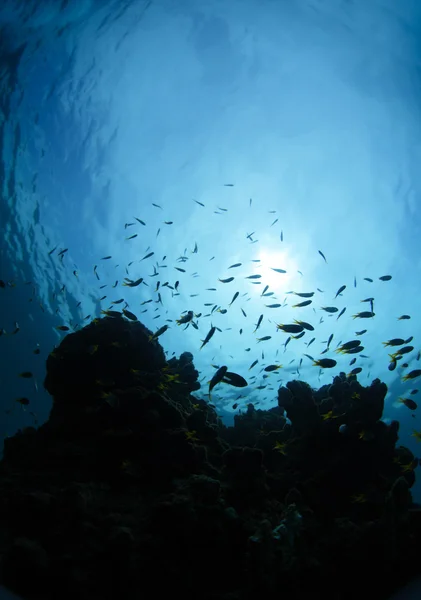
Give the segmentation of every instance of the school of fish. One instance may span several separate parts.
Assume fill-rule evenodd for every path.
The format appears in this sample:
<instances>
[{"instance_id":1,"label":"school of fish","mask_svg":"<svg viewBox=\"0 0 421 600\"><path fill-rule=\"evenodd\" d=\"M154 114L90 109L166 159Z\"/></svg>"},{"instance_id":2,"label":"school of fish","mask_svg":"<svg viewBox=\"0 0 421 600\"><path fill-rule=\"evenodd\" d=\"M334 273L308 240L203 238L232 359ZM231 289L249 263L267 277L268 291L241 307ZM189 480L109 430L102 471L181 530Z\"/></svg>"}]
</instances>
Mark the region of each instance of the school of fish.
<instances>
[{"instance_id":1,"label":"school of fish","mask_svg":"<svg viewBox=\"0 0 421 600\"><path fill-rule=\"evenodd\" d=\"M250 325L244 306L238 306L250 297L249 292L233 291L232 299L225 307L214 300L202 303L197 309L198 301L194 299L200 294L189 294L192 306L187 307L176 320L169 318L149 337L152 343L169 330L172 324L207 332L198 338L198 351L224 331L212 323L212 317L217 314L226 315L234 304L239 307L244 318L244 327L239 329L239 337L246 328L251 328L257 344L271 340L273 335L258 336L257 332L266 318L274 334L281 332L287 336L281 344L280 340L273 361L266 361L264 351L251 361L248 371L252 371L260 362L260 382L258 373L249 376L247 380L241 375L228 370L230 366L211 363L210 367L216 369L213 376L204 375L200 382L208 379L208 396L210 402L212 390L221 383L234 387L249 387L246 393L228 397L228 401L235 400L231 409L241 409L240 398L247 404L251 402L256 405L269 399L276 401L276 392L279 382L268 379L283 372L283 366L277 359L278 353L294 340L312 336L308 342L303 341L305 347L294 374L300 377L300 367L305 359L319 369L319 379L323 369L334 369L337 365L335 354L350 355L349 367L353 366L359 358L367 358L362 340L368 329L355 331L355 339L337 341L334 349L331 345L334 337L332 332L327 340L320 340L324 347L315 357L307 351L317 338L317 326L323 322L323 315L331 316L337 321L345 314L347 307L338 308L334 303L346 299L347 283L341 283L332 299L333 305L316 305L317 294L324 295L324 290L302 292L284 291L285 298L280 302L261 274L252 272L240 279L252 285L265 285L259 297L265 300L271 297L270 304L263 304L262 313L255 324ZM142 274L133 280L129 275L129 270L137 261L131 261L124 267L126 275L120 282L117 278L113 284L102 283L101 264L113 260L112 255L102 256L91 269L98 283L98 301L104 303L108 298L109 306L101 310L101 314L113 318L125 318L135 322L138 318L135 310L124 297L109 299L103 289L148 288L149 298L138 303L140 314L156 312L152 319L164 321L164 303L179 295L183 285L183 278L201 276L196 272L188 272L190 255L199 253L199 247L196 241L192 249L187 249L169 265L166 256L156 260L157 250L149 246L139 253L139 261ZM396 337L383 342L384 346L396 348L389 356L388 370L394 371L399 364L402 371L402 381L412 381L421 377L421 369L408 367L411 359L420 360L421 352L412 345L413 335L408 338ZM235 275L235 270L245 266L242 262L234 262L225 268L234 275L219 277L214 283L214 287L207 287L204 291L217 294L220 285L234 287L240 278ZM139 217L135 217L124 224L124 230L131 235L124 235L124 242L133 244L140 234L135 228L147 228L147 222ZM372 324L376 317L374 296L360 299L370 309L354 313L351 317ZM79 323L61 323L56 326L57 331L65 333L76 330L85 323L99 317L89 314ZM282 323L274 317L278 310L288 306L296 311L298 316L288 323ZM58 261L63 268L70 248L61 248L57 245L48 251L48 256ZM299 319L299 310L310 305L313 309L314 319L313 324ZM41 310L45 311L43 304L37 297L37 286L30 281L22 284L32 286L31 302L37 299ZM0 338L19 334L20 328L16 321L14 329L10 331L0 328ZM411 398L398 398L413 412L417 407L416 402ZM167 219L160 222L155 239L160 235L162 227L171 227L175 221ZM0 280L0 289L13 288L19 284L15 281ZM255 231L245 233L245 237L252 245L258 243ZM350 369L348 375L356 376L363 372L363 363ZM15 400L24 409L30 403L30 399L21 397ZM66 285L62 284L59 291L53 293L52 301L66 292ZM279 266L270 266L271 270L281 276L288 272ZM213 213L220 215L228 212L228 208L217 206ZM389 282L393 277L389 274L377 276L378 281ZM412 318L407 313L396 317L397 322ZM322 250L318 250L319 258L327 265L328 261ZM19 376L28 379L32 377L31 371L22 371ZM74 278L80 277L77 268L69 267ZM204 202L194 199L194 203L206 210ZM288 296L297 297L297 301L292 304L288 303ZM362 277L363 282L373 283L374 279L370 277ZM151 203L154 208L164 212L162 205ZM282 229L279 235L280 244L284 242L284 233ZM407 394L413 396L419 391L415 387ZM257 354L257 349L248 348L244 351ZM421 441L421 433L414 431L414 436ZM33 354L40 354L40 348L38 343ZM273 227L280 219L276 218L268 227ZM264 389L269 396L258 396ZM253 259L251 263L260 263L260 259ZM153 273L145 273L152 265ZM352 286L357 287L356 275ZM82 301L78 301L76 308L80 307ZM235 187L230 183L224 187ZM213 261L214 256L205 260ZM250 198L249 207L253 204ZM273 214L278 211L267 211Z\"/></svg>"}]
</instances>

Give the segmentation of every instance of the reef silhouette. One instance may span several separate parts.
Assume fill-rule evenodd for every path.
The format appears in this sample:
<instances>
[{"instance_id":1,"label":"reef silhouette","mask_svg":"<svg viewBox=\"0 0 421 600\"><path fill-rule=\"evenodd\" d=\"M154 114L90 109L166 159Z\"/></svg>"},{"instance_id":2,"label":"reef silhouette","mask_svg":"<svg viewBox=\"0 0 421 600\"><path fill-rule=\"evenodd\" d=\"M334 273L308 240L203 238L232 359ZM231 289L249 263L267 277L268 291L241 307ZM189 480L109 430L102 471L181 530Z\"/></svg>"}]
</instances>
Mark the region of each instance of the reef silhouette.
<instances>
[{"instance_id":1,"label":"reef silhouette","mask_svg":"<svg viewBox=\"0 0 421 600\"><path fill-rule=\"evenodd\" d=\"M399 422L388 425L381 420L387 387L377 379L364 388L354 375L347 377L343 372L318 390L297 379L278 389L278 407L260 411L246 401L232 428L224 426L199 384L191 352L167 360L162 346L142 323L106 316L67 336L48 357L45 387L54 399L49 420L37 429L30 427L5 440L4 457L0 465L1 512L0 582L25 598L100 600L189 594L204 600L248 600L262 596L269 598L347 600L361 595L382 600L421 571L417 556L421 534L421 508L412 502L411 492L418 460L406 447L397 446Z\"/></svg>"}]
</instances>

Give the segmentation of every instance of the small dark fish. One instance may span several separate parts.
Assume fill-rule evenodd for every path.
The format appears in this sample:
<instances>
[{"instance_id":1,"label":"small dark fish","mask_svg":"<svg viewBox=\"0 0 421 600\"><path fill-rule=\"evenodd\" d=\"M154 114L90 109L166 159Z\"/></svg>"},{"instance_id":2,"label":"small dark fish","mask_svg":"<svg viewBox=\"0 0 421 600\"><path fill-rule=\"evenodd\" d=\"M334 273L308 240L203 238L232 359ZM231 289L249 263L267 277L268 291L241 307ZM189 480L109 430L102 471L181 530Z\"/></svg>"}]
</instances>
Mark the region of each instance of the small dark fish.
<instances>
[{"instance_id":1,"label":"small dark fish","mask_svg":"<svg viewBox=\"0 0 421 600\"><path fill-rule=\"evenodd\" d=\"M394 338L385 342L382 342L385 347L392 346L400 346L404 344L405 342L406 341L401 338Z\"/></svg>"},{"instance_id":2,"label":"small dark fish","mask_svg":"<svg viewBox=\"0 0 421 600\"><path fill-rule=\"evenodd\" d=\"M394 357L401 356L408 353L412 352L414 349L414 347L412 346L406 346L402 348L401 348L395 352Z\"/></svg>"},{"instance_id":3,"label":"small dark fish","mask_svg":"<svg viewBox=\"0 0 421 600\"><path fill-rule=\"evenodd\" d=\"M62 326L57 326L54 328L60 331L69 331L70 328L67 326L61 325Z\"/></svg>"},{"instance_id":4,"label":"small dark fish","mask_svg":"<svg viewBox=\"0 0 421 600\"><path fill-rule=\"evenodd\" d=\"M356 318L371 318L375 316L375 313L373 312L368 311L364 311L353 315L354 320Z\"/></svg>"},{"instance_id":5,"label":"small dark fish","mask_svg":"<svg viewBox=\"0 0 421 600\"><path fill-rule=\"evenodd\" d=\"M260 279L262 276L259 274L254 274L256 275L251 275L244 278L246 279Z\"/></svg>"},{"instance_id":6,"label":"small dark fish","mask_svg":"<svg viewBox=\"0 0 421 600\"><path fill-rule=\"evenodd\" d=\"M158 208L162 210L163 210L161 206L154 203L152 203L153 206Z\"/></svg>"},{"instance_id":7,"label":"small dark fish","mask_svg":"<svg viewBox=\"0 0 421 600\"><path fill-rule=\"evenodd\" d=\"M398 402L402 403L406 406L411 410L416 410L418 406L416 402L411 399L405 398L400 398L399 397Z\"/></svg>"},{"instance_id":8,"label":"small dark fish","mask_svg":"<svg viewBox=\"0 0 421 600\"><path fill-rule=\"evenodd\" d=\"M392 279L392 276L388 275L384 275L384 276L379 277L379 280L384 281L388 281Z\"/></svg>"},{"instance_id":9,"label":"small dark fish","mask_svg":"<svg viewBox=\"0 0 421 600\"><path fill-rule=\"evenodd\" d=\"M399 320L407 320L411 318L410 315L409 315L403 314L405 315L401 315L398 319Z\"/></svg>"},{"instance_id":10,"label":"small dark fish","mask_svg":"<svg viewBox=\"0 0 421 600\"><path fill-rule=\"evenodd\" d=\"M354 277L354 288L358 287L357 286L357 283L355 275Z\"/></svg>"},{"instance_id":11,"label":"small dark fish","mask_svg":"<svg viewBox=\"0 0 421 600\"><path fill-rule=\"evenodd\" d=\"M142 220L136 217L134 217L138 222L144 226L146 226L146 223Z\"/></svg>"},{"instance_id":12,"label":"small dark fish","mask_svg":"<svg viewBox=\"0 0 421 600\"><path fill-rule=\"evenodd\" d=\"M369 282L373 282L373 279L366 277L364 278L363 279Z\"/></svg>"},{"instance_id":13,"label":"small dark fish","mask_svg":"<svg viewBox=\"0 0 421 600\"><path fill-rule=\"evenodd\" d=\"M291 306L294 308L299 307L304 307L310 305L312 302L312 300L307 300L300 303Z\"/></svg>"},{"instance_id":14,"label":"small dark fish","mask_svg":"<svg viewBox=\"0 0 421 600\"><path fill-rule=\"evenodd\" d=\"M176 320L177 325L185 324L190 322L191 321L192 321L194 315L193 311L188 311L186 314L186 315L180 317L180 319Z\"/></svg>"},{"instance_id":15,"label":"small dark fish","mask_svg":"<svg viewBox=\"0 0 421 600\"><path fill-rule=\"evenodd\" d=\"M322 368L332 368L336 366L337 362L337 361L328 358L325 358L314 361L313 366L318 366Z\"/></svg>"},{"instance_id":16,"label":"small dark fish","mask_svg":"<svg viewBox=\"0 0 421 600\"><path fill-rule=\"evenodd\" d=\"M177 267L173 267L180 272L181 272L185 273L186 271L185 269Z\"/></svg>"},{"instance_id":17,"label":"small dark fish","mask_svg":"<svg viewBox=\"0 0 421 600\"><path fill-rule=\"evenodd\" d=\"M123 282L123 286L133 287L137 287L139 285L143 282L143 278L139 278L139 279L134 281L127 278L125 278L125 282ZM112 287L116 287L115 285Z\"/></svg>"},{"instance_id":18,"label":"small dark fish","mask_svg":"<svg viewBox=\"0 0 421 600\"><path fill-rule=\"evenodd\" d=\"M134 235L125 238L126 240L130 240L135 238L139 235L137 234L132 234Z\"/></svg>"},{"instance_id":19,"label":"small dark fish","mask_svg":"<svg viewBox=\"0 0 421 600\"><path fill-rule=\"evenodd\" d=\"M234 295L232 300L229 305L230 307L233 303L237 298L239 294L238 290Z\"/></svg>"},{"instance_id":20,"label":"small dark fish","mask_svg":"<svg viewBox=\"0 0 421 600\"><path fill-rule=\"evenodd\" d=\"M280 368L282 368L282 365L278 365L274 364L266 367L264 369L265 372L272 372L279 369Z\"/></svg>"},{"instance_id":21,"label":"small dark fish","mask_svg":"<svg viewBox=\"0 0 421 600\"><path fill-rule=\"evenodd\" d=\"M276 304L266 305L265 305L266 307L271 308L278 308L282 306L281 304L275 303Z\"/></svg>"},{"instance_id":22,"label":"small dark fish","mask_svg":"<svg viewBox=\"0 0 421 600\"><path fill-rule=\"evenodd\" d=\"M362 335L367 332L367 330L363 330L361 331L355 332L355 335Z\"/></svg>"},{"instance_id":23,"label":"small dark fish","mask_svg":"<svg viewBox=\"0 0 421 600\"><path fill-rule=\"evenodd\" d=\"M338 312L339 309L336 307L321 307L321 310L323 310L329 313L333 313Z\"/></svg>"},{"instance_id":24,"label":"small dark fish","mask_svg":"<svg viewBox=\"0 0 421 600\"><path fill-rule=\"evenodd\" d=\"M174 223L171 221L164 221L164 224L168 225L172 225Z\"/></svg>"},{"instance_id":25,"label":"small dark fish","mask_svg":"<svg viewBox=\"0 0 421 600\"><path fill-rule=\"evenodd\" d=\"M228 269L240 267L243 264L241 263L236 263L234 264L229 267L228 268Z\"/></svg>"},{"instance_id":26,"label":"small dark fish","mask_svg":"<svg viewBox=\"0 0 421 600\"><path fill-rule=\"evenodd\" d=\"M280 241L283 242L283 231L281 231L280 237Z\"/></svg>"},{"instance_id":27,"label":"small dark fish","mask_svg":"<svg viewBox=\"0 0 421 600\"><path fill-rule=\"evenodd\" d=\"M229 283L233 281L234 279L234 277L230 277L226 279L219 279L217 280L223 283Z\"/></svg>"},{"instance_id":28,"label":"small dark fish","mask_svg":"<svg viewBox=\"0 0 421 600\"><path fill-rule=\"evenodd\" d=\"M324 254L319 250L318 251L319 253L322 257L327 264L326 256L325 258Z\"/></svg>"},{"instance_id":29,"label":"small dark fish","mask_svg":"<svg viewBox=\"0 0 421 600\"><path fill-rule=\"evenodd\" d=\"M360 373L361 371L362 373L362 369L361 367L357 367L350 371L351 372L347 375L349 376L350 375L355 375Z\"/></svg>"},{"instance_id":30,"label":"small dark fish","mask_svg":"<svg viewBox=\"0 0 421 600\"><path fill-rule=\"evenodd\" d=\"M234 409L234 410L238 407L238 403L237 402L232 405L232 409Z\"/></svg>"},{"instance_id":31,"label":"small dark fish","mask_svg":"<svg viewBox=\"0 0 421 600\"><path fill-rule=\"evenodd\" d=\"M276 219L272 222L271 227L279 221L278 217L277 219Z\"/></svg>"},{"instance_id":32,"label":"small dark fish","mask_svg":"<svg viewBox=\"0 0 421 600\"><path fill-rule=\"evenodd\" d=\"M336 320L337 320L345 313L346 309L346 307L344 307L339 314Z\"/></svg>"},{"instance_id":33,"label":"small dark fish","mask_svg":"<svg viewBox=\"0 0 421 600\"><path fill-rule=\"evenodd\" d=\"M335 300L346 288L346 285L342 285L338 290L335 296Z\"/></svg>"},{"instance_id":34,"label":"small dark fish","mask_svg":"<svg viewBox=\"0 0 421 600\"><path fill-rule=\"evenodd\" d=\"M263 318L263 314L261 314L256 325L256 327L253 333L255 333L260 326L261 323Z\"/></svg>"},{"instance_id":35,"label":"small dark fish","mask_svg":"<svg viewBox=\"0 0 421 600\"><path fill-rule=\"evenodd\" d=\"M29 378L33 377L33 376L32 372L26 371L19 373L19 377L24 378Z\"/></svg>"},{"instance_id":36,"label":"small dark fish","mask_svg":"<svg viewBox=\"0 0 421 600\"><path fill-rule=\"evenodd\" d=\"M142 261L148 258L149 258L154 255L154 252L151 252L147 254L141 259L139 260Z\"/></svg>"},{"instance_id":37,"label":"small dark fish","mask_svg":"<svg viewBox=\"0 0 421 600\"><path fill-rule=\"evenodd\" d=\"M194 199L192 200L197 203L199 205L203 207L204 207L206 206L202 203Z\"/></svg>"},{"instance_id":38,"label":"small dark fish","mask_svg":"<svg viewBox=\"0 0 421 600\"><path fill-rule=\"evenodd\" d=\"M297 335L291 337L293 337L293 339L298 339L302 338L305 334L305 331L302 332Z\"/></svg>"},{"instance_id":39,"label":"small dark fish","mask_svg":"<svg viewBox=\"0 0 421 600\"><path fill-rule=\"evenodd\" d=\"M259 362L257 358L250 366L249 369L250 370Z\"/></svg>"},{"instance_id":40,"label":"small dark fish","mask_svg":"<svg viewBox=\"0 0 421 600\"><path fill-rule=\"evenodd\" d=\"M271 339L271 336L265 336L261 338L257 338L258 343L264 341L269 341L267 340Z\"/></svg>"},{"instance_id":41,"label":"small dark fish","mask_svg":"<svg viewBox=\"0 0 421 600\"><path fill-rule=\"evenodd\" d=\"M232 183L228 183L223 185L225 186L223 187L234 187L234 184Z\"/></svg>"},{"instance_id":42,"label":"small dark fish","mask_svg":"<svg viewBox=\"0 0 421 600\"><path fill-rule=\"evenodd\" d=\"M315 292L307 293L301 293L293 292L293 294L298 296L301 297L305 298L309 298L313 297L314 293Z\"/></svg>"},{"instance_id":43,"label":"small dark fish","mask_svg":"<svg viewBox=\"0 0 421 600\"><path fill-rule=\"evenodd\" d=\"M112 256L104 256L106 257L102 257L101 260L108 260L112 258Z\"/></svg>"},{"instance_id":44,"label":"small dark fish","mask_svg":"<svg viewBox=\"0 0 421 600\"><path fill-rule=\"evenodd\" d=\"M341 353L348 350L359 347L361 345L361 341L359 340L352 340L350 341L345 343L336 349L336 352Z\"/></svg>"},{"instance_id":45,"label":"small dark fish","mask_svg":"<svg viewBox=\"0 0 421 600\"><path fill-rule=\"evenodd\" d=\"M211 327L209 331L204 340L200 340L203 342L200 348L201 350L205 344L206 345L210 340L214 334L216 330L216 327L212 326Z\"/></svg>"},{"instance_id":46,"label":"small dark fish","mask_svg":"<svg viewBox=\"0 0 421 600\"><path fill-rule=\"evenodd\" d=\"M241 310L245 318L246 317L247 319L247 315L243 309L241 307Z\"/></svg>"}]
</instances>

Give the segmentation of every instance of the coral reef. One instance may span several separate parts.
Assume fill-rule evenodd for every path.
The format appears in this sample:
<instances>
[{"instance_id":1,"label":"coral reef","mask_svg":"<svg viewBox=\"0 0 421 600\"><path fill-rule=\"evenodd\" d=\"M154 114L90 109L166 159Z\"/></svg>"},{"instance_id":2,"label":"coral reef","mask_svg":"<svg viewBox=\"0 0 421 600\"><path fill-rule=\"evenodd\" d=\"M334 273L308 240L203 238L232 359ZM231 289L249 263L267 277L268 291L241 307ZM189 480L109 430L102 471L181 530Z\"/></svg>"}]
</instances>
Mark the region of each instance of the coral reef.
<instances>
[{"instance_id":1,"label":"coral reef","mask_svg":"<svg viewBox=\"0 0 421 600\"><path fill-rule=\"evenodd\" d=\"M387 387L376 379L368 388L342 373L317 391L301 381L291 381L278 390L278 407L263 411L246 402L235 418L234 427L225 427L200 391L193 355L188 352L167 361L162 347L142 323L107 316L66 337L48 358L45 386L54 399L49 421L37 429L28 428L7 439L0 468L1 583L27 598L98 600L189 594L205 600L250 600L258 595L268 598L347 600L362 594L380 600L421 571L417 556L421 534L421 508L413 504L410 491L418 461L408 449L397 446L398 422L387 425L381 420Z\"/></svg>"}]
</instances>

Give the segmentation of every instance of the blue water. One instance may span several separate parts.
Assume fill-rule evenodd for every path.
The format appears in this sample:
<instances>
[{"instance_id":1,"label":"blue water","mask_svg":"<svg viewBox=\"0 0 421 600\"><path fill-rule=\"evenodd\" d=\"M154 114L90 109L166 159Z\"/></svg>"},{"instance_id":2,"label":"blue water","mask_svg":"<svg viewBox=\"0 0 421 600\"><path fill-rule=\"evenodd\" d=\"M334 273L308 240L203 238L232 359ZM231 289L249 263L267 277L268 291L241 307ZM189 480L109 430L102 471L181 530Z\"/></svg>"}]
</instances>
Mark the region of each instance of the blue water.
<instances>
[{"instance_id":1,"label":"blue water","mask_svg":"<svg viewBox=\"0 0 421 600\"><path fill-rule=\"evenodd\" d=\"M5 1L0 8L0 142L1 146L0 277L7 285L0 292L0 336L1 438L25 426L43 423L48 417L52 401L43 389L46 356L65 335L56 326L81 327L121 298L153 332L166 323L172 327L159 339L168 354L191 351L205 391L216 365L224 365L247 378L250 385L242 391L219 384L211 397L227 424L249 400L264 408L276 405L277 387L296 377L316 387L332 381L332 375L361 366L360 383L368 386L376 376L389 385L384 418L400 420L400 443L420 454L412 431L421 429L420 415L398 402L421 382L401 382L402 375L420 367L421 327L419 304L421 274L420 119L421 4L415 1L265 1L101 2L82 0L74 3ZM389 371L390 351L381 343L394 337L410 338L415 349ZM312 323L316 330L284 346L288 335L276 330L276 323L291 323L294 318ZM333 351L363 328L364 357L341 356ZM198 329L178 327L174 321L187 309L195 311ZM337 367L321 371L303 354L337 359ZM374 297L374 319L352 319L352 315L369 308L365 298ZM315 292L311 306L293 309L292 305L304 300L291 292ZM143 277L146 284L132 289L121 286L124 279ZM322 305L347 309L340 319L321 310ZM200 346L212 324L220 329L201 351ZM262 368L272 363L284 366L267 375ZM321 354L331 333L334 337L328 355ZM23 396L31 402L25 409L15 400ZM30 380L18 377L23 370L34 373ZM415 499L421 500L421 487L414 485ZM253 333L260 314L265 315L258 331ZM334 297L341 285L347 285L341 297ZM210 313L214 304L228 311ZM391 274L390 282L378 277ZM218 280L234 277L228 284Z\"/></svg>"}]
</instances>

